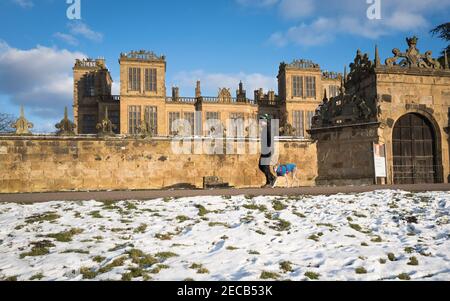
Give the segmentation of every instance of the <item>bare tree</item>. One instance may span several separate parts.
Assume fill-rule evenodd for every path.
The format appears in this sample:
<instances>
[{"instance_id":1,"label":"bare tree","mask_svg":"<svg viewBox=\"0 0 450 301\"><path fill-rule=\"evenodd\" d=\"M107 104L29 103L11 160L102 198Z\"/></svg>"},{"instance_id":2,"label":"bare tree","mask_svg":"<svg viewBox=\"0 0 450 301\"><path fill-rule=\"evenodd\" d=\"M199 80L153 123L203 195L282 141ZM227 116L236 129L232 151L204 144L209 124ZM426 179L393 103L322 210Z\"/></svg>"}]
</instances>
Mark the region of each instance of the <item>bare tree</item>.
<instances>
[{"instance_id":1,"label":"bare tree","mask_svg":"<svg viewBox=\"0 0 450 301\"><path fill-rule=\"evenodd\" d=\"M9 114L4 113L0 113L0 133L3 132L3 133L8 132L12 132L13 130L11 126L12 124L15 120L14 116Z\"/></svg>"},{"instance_id":2,"label":"bare tree","mask_svg":"<svg viewBox=\"0 0 450 301\"><path fill-rule=\"evenodd\" d=\"M432 30L431 31L432 35L437 37L445 41L450 42L450 22L446 23L445 23L438 26ZM450 60L450 45L449 45L443 50L442 55L439 60L443 65L444 61L444 56L446 50L447 56Z\"/></svg>"}]
</instances>

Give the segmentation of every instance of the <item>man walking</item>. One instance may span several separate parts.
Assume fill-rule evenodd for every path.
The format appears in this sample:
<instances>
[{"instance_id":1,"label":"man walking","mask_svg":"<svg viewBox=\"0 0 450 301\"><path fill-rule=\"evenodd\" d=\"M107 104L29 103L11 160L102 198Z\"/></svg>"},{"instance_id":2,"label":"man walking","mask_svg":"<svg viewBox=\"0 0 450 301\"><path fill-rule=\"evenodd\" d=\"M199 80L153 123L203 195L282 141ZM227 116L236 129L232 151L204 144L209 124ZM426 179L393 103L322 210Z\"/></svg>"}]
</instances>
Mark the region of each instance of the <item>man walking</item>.
<instances>
[{"instance_id":1,"label":"man walking","mask_svg":"<svg viewBox=\"0 0 450 301\"><path fill-rule=\"evenodd\" d=\"M266 114L262 116L260 121L261 127L261 156L259 162L259 168L264 174L266 178L266 184L262 187L265 188L272 187L276 180L276 177L272 174L271 170L271 166L272 158L274 154L274 149L275 145L274 136L272 132L271 124L271 120L270 116Z\"/></svg>"}]
</instances>

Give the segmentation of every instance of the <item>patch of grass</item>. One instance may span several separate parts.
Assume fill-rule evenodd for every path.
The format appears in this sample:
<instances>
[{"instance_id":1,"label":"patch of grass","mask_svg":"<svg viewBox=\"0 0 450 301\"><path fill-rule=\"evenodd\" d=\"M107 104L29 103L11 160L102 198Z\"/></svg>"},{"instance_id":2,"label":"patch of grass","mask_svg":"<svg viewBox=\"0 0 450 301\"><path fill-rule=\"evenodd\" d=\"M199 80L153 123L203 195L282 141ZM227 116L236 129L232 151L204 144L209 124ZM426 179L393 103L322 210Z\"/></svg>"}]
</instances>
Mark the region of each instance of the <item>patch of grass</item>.
<instances>
[{"instance_id":1,"label":"patch of grass","mask_svg":"<svg viewBox=\"0 0 450 301\"><path fill-rule=\"evenodd\" d=\"M414 253L415 249L412 247L407 247L403 250L407 253L410 254Z\"/></svg>"},{"instance_id":2,"label":"patch of grass","mask_svg":"<svg viewBox=\"0 0 450 301\"><path fill-rule=\"evenodd\" d=\"M311 235L307 238L310 240L314 240L313 241L317 242L321 239L315 234Z\"/></svg>"},{"instance_id":3,"label":"patch of grass","mask_svg":"<svg viewBox=\"0 0 450 301\"><path fill-rule=\"evenodd\" d=\"M42 223L46 221L50 222L59 219L60 217L62 217L54 212L46 212L46 213L34 215L31 216L26 218L25 221L28 224L38 223Z\"/></svg>"},{"instance_id":4,"label":"patch of grass","mask_svg":"<svg viewBox=\"0 0 450 301\"><path fill-rule=\"evenodd\" d=\"M245 197L244 195L245 199L250 200L254 199L256 197L253 195L245 195Z\"/></svg>"},{"instance_id":5,"label":"patch of grass","mask_svg":"<svg viewBox=\"0 0 450 301\"><path fill-rule=\"evenodd\" d=\"M203 266L202 264L194 263L188 268L193 269L199 269L203 267Z\"/></svg>"},{"instance_id":6,"label":"patch of grass","mask_svg":"<svg viewBox=\"0 0 450 301\"><path fill-rule=\"evenodd\" d=\"M83 277L83 279L87 279L90 280L96 278L98 274L99 273L95 272L93 268L82 267L79 272Z\"/></svg>"},{"instance_id":7,"label":"patch of grass","mask_svg":"<svg viewBox=\"0 0 450 301\"><path fill-rule=\"evenodd\" d=\"M370 246L367 244L369 243L364 242L363 243L362 241L361 246L366 247Z\"/></svg>"},{"instance_id":8,"label":"patch of grass","mask_svg":"<svg viewBox=\"0 0 450 301\"><path fill-rule=\"evenodd\" d=\"M380 243L384 241L382 240L381 236L377 236L373 238L372 237L371 242L377 243Z\"/></svg>"},{"instance_id":9,"label":"patch of grass","mask_svg":"<svg viewBox=\"0 0 450 301\"><path fill-rule=\"evenodd\" d=\"M280 268L283 272L288 273L293 271L292 264L292 263L288 261L284 261L280 263Z\"/></svg>"},{"instance_id":10,"label":"patch of grass","mask_svg":"<svg viewBox=\"0 0 450 301\"><path fill-rule=\"evenodd\" d=\"M352 222L353 222L353 218L351 217L347 217L347 221Z\"/></svg>"},{"instance_id":11,"label":"patch of grass","mask_svg":"<svg viewBox=\"0 0 450 301\"><path fill-rule=\"evenodd\" d=\"M38 281L43 279L45 277L43 273L39 273L37 274L32 276L29 280L30 281L34 281L38 280Z\"/></svg>"},{"instance_id":12,"label":"patch of grass","mask_svg":"<svg viewBox=\"0 0 450 301\"><path fill-rule=\"evenodd\" d=\"M22 259L26 257L35 257L42 256L46 255L50 253L49 248L55 247L55 246L52 242L45 240L46 241L35 242L31 242L33 243L29 244L33 246L30 252L27 252L20 254L20 258Z\"/></svg>"},{"instance_id":13,"label":"patch of grass","mask_svg":"<svg viewBox=\"0 0 450 301\"><path fill-rule=\"evenodd\" d=\"M383 258L382 258L380 259L379 260L380 264L386 264L387 262L387 260Z\"/></svg>"},{"instance_id":14,"label":"patch of grass","mask_svg":"<svg viewBox=\"0 0 450 301\"><path fill-rule=\"evenodd\" d=\"M192 282L196 281L192 278L188 278L184 279L184 282Z\"/></svg>"},{"instance_id":15,"label":"patch of grass","mask_svg":"<svg viewBox=\"0 0 450 301\"><path fill-rule=\"evenodd\" d=\"M114 252L125 248L129 245L125 244L120 244L122 245L117 245L114 247L108 250L108 252Z\"/></svg>"},{"instance_id":16,"label":"patch of grass","mask_svg":"<svg viewBox=\"0 0 450 301\"><path fill-rule=\"evenodd\" d=\"M310 279L311 280L319 280L319 279L321 275L317 273L313 272L307 272L303 275L306 277Z\"/></svg>"},{"instance_id":17,"label":"patch of grass","mask_svg":"<svg viewBox=\"0 0 450 301\"><path fill-rule=\"evenodd\" d=\"M91 213L87 214L94 218L100 219L104 217L100 214L100 211L92 211L94 212L89 212Z\"/></svg>"},{"instance_id":18,"label":"patch of grass","mask_svg":"<svg viewBox=\"0 0 450 301\"><path fill-rule=\"evenodd\" d=\"M259 255L261 254L257 251L251 250L247 253L250 255Z\"/></svg>"},{"instance_id":19,"label":"patch of grass","mask_svg":"<svg viewBox=\"0 0 450 301\"><path fill-rule=\"evenodd\" d=\"M409 262L407 264L411 266L418 266L419 264L419 262L417 258L415 257L411 257Z\"/></svg>"},{"instance_id":20,"label":"patch of grass","mask_svg":"<svg viewBox=\"0 0 450 301\"><path fill-rule=\"evenodd\" d=\"M230 225L227 224L222 222L211 222L207 225L209 225L209 227L219 227L221 226L226 228L230 228Z\"/></svg>"},{"instance_id":21,"label":"patch of grass","mask_svg":"<svg viewBox=\"0 0 450 301\"><path fill-rule=\"evenodd\" d=\"M170 233L157 233L156 235L155 233L155 238L157 238L157 239L165 241L172 240L172 235L174 234Z\"/></svg>"},{"instance_id":22,"label":"patch of grass","mask_svg":"<svg viewBox=\"0 0 450 301\"><path fill-rule=\"evenodd\" d=\"M198 275L199 274L208 274L210 273L209 270L203 267L197 270Z\"/></svg>"},{"instance_id":23,"label":"patch of grass","mask_svg":"<svg viewBox=\"0 0 450 301\"><path fill-rule=\"evenodd\" d=\"M69 231L51 234L47 235L46 237L55 239L56 241L61 242L71 242L74 236L83 233L83 231L82 229L74 228L70 230Z\"/></svg>"},{"instance_id":24,"label":"patch of grass","mask_svg":"<svg viewBox=\"0 0 450 301\"><path fill-rule=\"evenodd\" d=\"M150 255L146 255L141 258L138 259L136 263L141 267L150 267L157 263L158 261L156 258Z\"/></svg>"},{"instance_id":25,"label":"patch of grass","mask_svg":"<svg viewBox=\"0 0 450 301\"><path fill-rule=\"evenodd\" d=\"M305 217L307 216L302 213L296 211L294 212L293 213L293 214L301 218L307 218Z\"/></svg>"},{"instance_id":26,"label":"patch of grass","mask_svg":"<svg viewBox=\"0 0 450 301\"><path fill-rule=\"evenodd\" d=\"M258 234L262 235L266 235L266 233L261 230L256 230L255 232Z\"/></svg>"},{"instance_id":27,"label":"patch of grass","mask_svg":"<svg viewBox=\"0 0 450 301\"><path fill-rule=\"evenodd\" d=\"M267 280L269 279L276 280L280 278L280 275L277 273L273 272L263 271L260 276L260 279Z\"/></svg>"},{"instance_id":28,"label":"patch of grass","mask_svg":"<svg viewBox=\"0 0 450 301\"><path fill-rule=\"evenodd\" d=\"M288 207L281 202L282 201L276 200L272 202L272 206L274 210L278 211L282 211L286 209Z\"/></svg>"},{"instance_id":29,"label":"patch of grass","mask_svg":"<svg viewBox=\"0 0 450 301\"><path fill-rule=\"evenodd\" d=\"M226 249L226 250L233 251L240 249L239 248L232 246L228 246Z\"/></svg>"},{"instance_id":30,"label":"patch of grass","mask_svg":"<svg viewBox=\"0 0 450 301\"><path fill-rule=\"evenodd\" d=\"M71 249L67 250L61 253L64 254L68 254L72 253L81 254L89 254L90 252L85 250L77 249Z\"/></svg>"},{"instance_id":31,"label":"patch of grass","mask_svg":"<svg viewBox=\"0 0 450 301\"><path fill-rule=\"evenodd\" d=\"M114 269L115 267L119 267L123 265L126 259L126 257L124 256L121 257L114 260L114 261L107 265L99 269L98 273L101 274L107 273Z\"/></svg>"},{"instance_id":32,"label":"patch of grass","mask_svg":"<svg viewBox=\"0 0 450 301\"><path fill-rule=\"evenodd\" d=\"M411 280L411 276L410 278L409 274L405 273L401 273L403 274L398 275L398 279L402 280L407 281Z\"/></svg>"},{"instance_id":33,"label":"patch of grass","mask_svg":"<svg viewBox=\"0 0 450 301\"><path fill-rule=\"evenodd\" d=\"M287 231L290 229L291 225L291 223L287 221L282 219L278 219L276 225L270 228L272 229L280 232Z\"/></svg>"},{"instance_id":34,"label":"patch of grass","mask_svg":"<svg viewBox=\"0 0 450 301\"><path fill-rule=\"evenodd\" d=\"M264 205L248 204L247 204L242 207L249 210L253 210L255 211L257 210L262 212L266 212L267 211L267 207Z\"/></svg>"},{"instance_id":35,"label":"patch of grass","mask_svg":"<svg viewBox=\"0 0 450 301\"><path fill-rule=\"evenodd\" d=\"M18 281L18 277L16 276L10 276L6 278L1 281L12 282L16 282Z\"/></svg>"},{"instance_id":36,"label":"patch of grass","mask_svg":"<svg viewBox=\"0 0 450 301\"><path fill-rule=\"evenodd\" d=\"M95 256L92 260L95 262L99 263L103 262L106 258L107 257L99 256Z\"/></svg>"},{"instance_id":37,"label":"patch of grass","mask_svg":"<svg viewBox=\"0 0 450 301\"><path fill-rule=\"evenodd\" d=\"M206 216L209 212L204 206L200 205L196 205L195 207L199 210L198 214L201 218L202 217Z\"/></svg>"},{"instance_id":38,"label":"patch of grass","mask_svg":"<svg viewBox=\"0 0 450 301\"><path fill-rule=\"evenodd\" d=\"M162 271L160 270L166 269L168 269L171 268L167 265L160 264L158 265L150 271L150 273L154 274L158 274Z\"/></svg>"},{"instance_id":39,"label":"patch of grass","mask_svg":"<svg viewBox=\"0 0 450 301\"><path fill-rule=\"evenodd\" d=\"M361 232L362 232L362 227L360 225L356 224L351 224L351 223L349 224L350 228L351 228L356 231Z\"/></svg>"},{"instance_id":40,"label":"patch of grass","mask_svg":"<svg viewBox=\"0 0 450 301\"><path fill-rule=\"evenodd\" d=\"M141 224L141 225L137 227L134 231L134 233L145 233L146 230L148 226L147 224Z\"/></svg>"},{"instance_id":41,"label":"patch of grass","mask_svg":"<svg viewBox=\"0 0 450 301\"><path fill-rule=\"evenodd\" d=\"M156 254L155 253L155 257L159 258L160 260L164 260L174 257L178 257L179 255L175 253L171 252L160 252Z\"/></svg>"},{"instance_id":42,"label":"patch of grass","mask_svg":"<svg viewBox=\"0 0 450 301\"><path fill-rule=\"evenodd\" d=\"M367 274L367 270L363 267L360 267L355 269L356 274Z\"/></svg>"},{"instance_id":43,"label":"patch of grass","mask_svg":"<svg viewBox=\"0 0 450 301\"><path fill-rule=\"evenodd\" d=\"M178 216L176 218L180 224L181 223L182 223L187 221L191 219L190 218L186 216L182 215Z\"/></svg>"},{"instance_id":44,"label":"patch of grass","mask_svg":"<svg viewBox=\"0 0 450 301\"><path fill-rule=\"evenodd\" d=\"M394 253L388 253L388 255L387 255L389 260L392 262L398 261L397 260L397 259Z\"/></svg>"},{"instance_id":45,"label":"patch of grass","mask_svg":"<svg viewBox=\"0 0 450 301\"><path fill-rule=\"evenodd\" d=\"M138 209L137 206L136 206L132 203L128 201L125 203L125 208L128 210L136 210Z\"/></svg>"}]
</instances>

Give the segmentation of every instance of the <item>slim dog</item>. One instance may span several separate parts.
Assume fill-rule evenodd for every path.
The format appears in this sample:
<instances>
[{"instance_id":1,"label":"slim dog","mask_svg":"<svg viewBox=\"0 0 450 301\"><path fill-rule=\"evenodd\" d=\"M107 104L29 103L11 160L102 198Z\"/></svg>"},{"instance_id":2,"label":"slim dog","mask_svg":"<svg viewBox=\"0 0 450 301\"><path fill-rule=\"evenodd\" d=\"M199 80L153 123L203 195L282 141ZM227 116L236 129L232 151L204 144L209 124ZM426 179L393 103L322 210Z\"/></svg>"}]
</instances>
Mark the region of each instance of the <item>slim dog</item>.
<instances>
[{"instance_id":1,"label":"slim dog","mask_svg":"<svg viewBox=\"0 0 450 301\"><path fill-rule=\"evenodd\" d=\"M277 184L280 177L284 177L285 178L287 187L293 187L293 184L296 180L297 184L297 188L299 185L299 180L297 177L297 173L298 169L296 164L289 163L291 164L286 164L282 165L278 164L279 165L274 166L274 171L276 176L276 180L273 185L272 188L276 187ZM292 183L289 182L289 177L290 175L292 179Z\"/></svg>"}]
</instances>

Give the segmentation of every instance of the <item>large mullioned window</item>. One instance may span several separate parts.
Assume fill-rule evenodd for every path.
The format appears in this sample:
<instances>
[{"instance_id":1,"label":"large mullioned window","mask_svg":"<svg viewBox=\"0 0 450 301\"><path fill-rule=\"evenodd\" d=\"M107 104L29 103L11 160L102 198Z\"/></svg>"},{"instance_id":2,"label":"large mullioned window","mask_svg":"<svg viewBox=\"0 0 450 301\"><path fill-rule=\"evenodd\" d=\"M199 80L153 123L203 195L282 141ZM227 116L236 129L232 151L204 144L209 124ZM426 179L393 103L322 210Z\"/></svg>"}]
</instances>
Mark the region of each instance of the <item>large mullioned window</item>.
<instances>
[{"instance_id":1,"label":"large mullioned window","mask_svg":"<svg viewBox=\"0 0 450 301\"><path fill-rule=\"evenodd\" d=\"M145 112L144 119L147 124L150 128L149 129L153 136L157 136L158 134L158 122L157 107L151 106L146 106L145 108Z\"/></svg>"},{"instance_id":2,"label":"large mullioned window","mask_svg":"<svg viewBox=\"0 0 450 301\"><path fill-rule=\"evenodd\" d=\"M300 137L304 137L305 133L304 122L304 111L294 111L293 114L293 126L296 130L296 136Z\"/></svg>"},{"instance_id":3,"label":"large mullioned window","mask_svg":"<svg viewBox=\"0 0 450 301\"><path fill-rule=\"evenodd\" d=\"M303 77L299 76L293 76L292 81L292 92L294 97L303 97Z\"/></svg>"},{"instance_id":4,"label":"large mullioned window","mask_svg":"<svg viewBox=\"0 0 450 301\"><path fill-rule=\"evenodd\" d=\"M145 69L145 80L144 89L145 91L156 92L157 90L157 70L155 69Z\"/></svg>"},{"instance_id":5,"label":"large mullioned window","mask_svg":"<svg viewBox=\"0 0 450 301\"><path fill-rule=\"evenodd\" d=\"M141 69L139 68L129 68L129 73L128 90L131 91L140 91L141 89Z\"/></svg>"},{"instance_id":6,"label":"large mullioned window","mask_svg":"<svg viewBox=\"0 0 450 301\"><path fill-rule=\"evenodd\" d=\"M129 134L134 135L139 133L139 130L141 118L141 106L128 106L128 111L129 119L128 117L129 125Z\"/></svg>"},{"instance_id":7,"label":"large mullioned window","mask_svg":"<svg viewBox=\"0 0 450 301\"><path fill-rule=\"evenodd\" d=\"M305 78L306 80L306 97L311 98L315 98L316 96L316 78L310 76Z\"/></svg>"}]
</instances>

